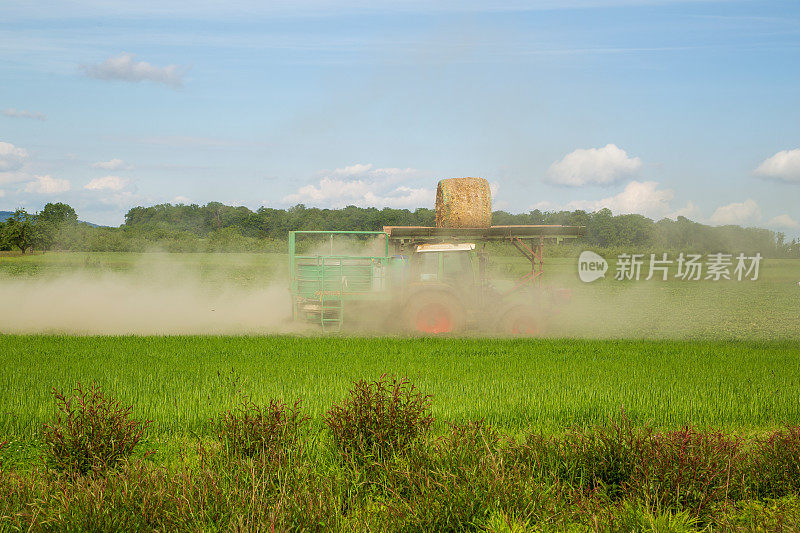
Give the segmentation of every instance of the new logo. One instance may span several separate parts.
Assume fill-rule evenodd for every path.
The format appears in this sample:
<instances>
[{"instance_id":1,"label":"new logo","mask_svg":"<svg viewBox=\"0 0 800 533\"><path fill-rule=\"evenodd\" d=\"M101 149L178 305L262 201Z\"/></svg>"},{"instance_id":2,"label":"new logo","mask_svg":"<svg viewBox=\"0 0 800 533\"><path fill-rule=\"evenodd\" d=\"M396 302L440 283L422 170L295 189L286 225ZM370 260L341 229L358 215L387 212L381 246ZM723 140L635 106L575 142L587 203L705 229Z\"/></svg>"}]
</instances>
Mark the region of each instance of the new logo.
<instances>
[{"instance_id":1,"label":"new logo","mask_svg":"<svg viewBox=\"0 0 800 533\"><path fill-rule=\"evenodd\" d=\"M578 261L578 273L582 282L592 282L600 278L605 277L605 274L608 269L608 263L603 257L596 253L591 251L583 251L580 255Z\"/></svg>"}]
</instances>

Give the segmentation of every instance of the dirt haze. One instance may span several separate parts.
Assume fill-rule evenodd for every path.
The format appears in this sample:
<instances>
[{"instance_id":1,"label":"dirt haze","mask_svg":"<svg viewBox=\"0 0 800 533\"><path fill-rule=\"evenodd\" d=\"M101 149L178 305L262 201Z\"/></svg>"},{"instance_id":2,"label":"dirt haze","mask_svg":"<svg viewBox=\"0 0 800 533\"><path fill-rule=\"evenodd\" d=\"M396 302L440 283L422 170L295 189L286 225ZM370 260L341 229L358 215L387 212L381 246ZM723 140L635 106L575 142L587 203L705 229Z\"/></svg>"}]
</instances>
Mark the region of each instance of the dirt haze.
<instances>
[{"instance_id":1,"label":"dirt haze","mask_svg":"<svg viewBox=\"0 0 800 533\"><path fill-rule=\"evenodd\" d=\"M82 271L54 276L22 278L0 277L0 333L49 333L118 335L123 334L226 334L299 332L303 328L291 322L290 295L284 279L271 281L262 288L247 287L230 280L204 280L197 271L160 255L154 255L143 259L127 272L100 272Z\"/></svg>"}]
</instances>

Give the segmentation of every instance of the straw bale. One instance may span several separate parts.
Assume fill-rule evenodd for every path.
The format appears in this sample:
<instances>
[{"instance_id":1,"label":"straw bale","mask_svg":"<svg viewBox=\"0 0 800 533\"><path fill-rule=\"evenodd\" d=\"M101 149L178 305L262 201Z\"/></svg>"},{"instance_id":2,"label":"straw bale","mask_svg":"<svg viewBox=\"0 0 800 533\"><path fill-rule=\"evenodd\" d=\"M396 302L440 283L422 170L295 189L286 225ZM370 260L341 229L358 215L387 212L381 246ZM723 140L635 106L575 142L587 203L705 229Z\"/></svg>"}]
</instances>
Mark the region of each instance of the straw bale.
<instances>
[{"instance_id":1,"label":"straw bale","mask_svg":"<svg viewBox=\"0 0 800 533\"><path fill-rule=\"evenodd\" d=\"M478 228L491 226L491 193L488 181L482 178L472 177L444 179L438 182L435 210L435 221L437 227L448 228Z\"/></svg>"}]
</instances>

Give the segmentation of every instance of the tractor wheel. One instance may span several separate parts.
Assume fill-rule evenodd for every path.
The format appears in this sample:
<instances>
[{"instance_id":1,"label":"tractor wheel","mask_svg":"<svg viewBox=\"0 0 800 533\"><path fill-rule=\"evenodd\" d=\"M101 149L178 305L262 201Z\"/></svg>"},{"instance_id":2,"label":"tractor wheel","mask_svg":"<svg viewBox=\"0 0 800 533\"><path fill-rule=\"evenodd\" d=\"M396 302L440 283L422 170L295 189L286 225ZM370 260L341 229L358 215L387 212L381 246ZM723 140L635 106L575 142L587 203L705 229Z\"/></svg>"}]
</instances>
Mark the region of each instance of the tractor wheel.
<instances>
[{"instance_id":1,"label":"tractor wheel","mask_svg":"<svg viewBox=\"0 0 800 533\"><path fill-rule=\"evenodd\" d=\"M463 329L465 319L463 308L456 298L446 293L422 293L412 297L406 308L405 315L406 328L413 333L425 335L445 334L457 332Z\"/></svg>"},{"instance_id":2,"label":"tractor wheel","mask_svg":"<svg viewBox=\"0 0 800 533\"><path fill-rule=\"evenodd\" d=\"M506 312L501 318L499 322L499 329L501 334L513 336L535 336L541 334L541 320L537 313L532 309L520 306L521 307L514 307Z\"/></svg>"}]
</instances>

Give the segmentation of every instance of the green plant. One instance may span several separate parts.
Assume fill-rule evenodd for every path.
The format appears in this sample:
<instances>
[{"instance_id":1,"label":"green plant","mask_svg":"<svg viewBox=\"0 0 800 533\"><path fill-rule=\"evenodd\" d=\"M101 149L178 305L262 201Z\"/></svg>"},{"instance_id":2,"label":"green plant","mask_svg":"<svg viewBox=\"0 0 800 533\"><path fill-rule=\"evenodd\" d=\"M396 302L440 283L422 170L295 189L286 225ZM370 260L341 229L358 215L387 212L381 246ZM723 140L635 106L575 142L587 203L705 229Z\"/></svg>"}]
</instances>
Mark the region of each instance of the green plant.
<instances>
[{"instance_id":1,"label":"green plant","mask_svg":"<svg viewBox=\"0 0 800 533\"><path fill-rule=\"evenodd\" d=\"M778 498L793 494L797 494L800 489L800 426L788 426L783 429L772 433L756 441L752 455L752 460L748 474L751 488L756 496L760 498Z\"/></svg>"},{"instance_id":2,"label":"green plant","mask_svg":"<svg viewBox=\"0 0 800 533\"><path fill-rule=\"evenodd\" d=\"M561 461L556 467L556 474L561 480L583 492L587 493L602 489L610 498L617 498L624 494L639 463L647 452L654 431L648 426L638 427L623 412L617 420L612 419L608 424L592 426L588 429L576 428L568 432L561 438L557 440Z\"/></svg>"},{"instance_id":3,"label":"green plant","mask_svg":"<svg viewBox=\"0 0 800 533\"><path fill-rule=\"evenodd\" d=\"M740 438L714 431L704 432L690 427L679 430L656 434L649 441L637 463L627 495L663 511L687 511L695 517L704 517L711 513L716 504L733 499L743 493L739 467L745 458L742 442Z\"/></svg>"},{"instance_id":4,"label":"green plant","mask_svg":"<svg viewBox=\"0 0 800 533\"><path fill-rule=\"evenodd\" d=\"M132 455L150 422L140 422L131 418L132 406L126 406L104 394L95 383L85 392L79 383L70 395L54 389L53 394L58 412L54 421L50 424L45 424L42 431L46 462L55 470L84 474L92 470L104 470Z\"/></svg>"},{"instance_id":5,"label":"green plant","mask_svg":"<svg viewBox=\"0 0 800 533\"><path fill-rule=\"evenodd\" d=\"M324 416L325 423L332 434L334 446L348 462L358 463L371 459L381 460L403 450L428 430L433 420L430 410L431 396L422 393L406 378L398 379L384 375L373 383L362 380L355 382L347 397L340 403L330 408Z\"/></svg>"},{"instance_id":6,"label":"green plant","mask_svg":"<svg viewBox=\"0 0 800 533\"><path fill-rule=\"evenodd\" d=\"M296 400L291 407L272 398L269 403L262 407L249 400L244 401L240 406L222 415L218 422L218 436L224 448L229 454L246 457L265 455L275 459L284 455L286 451L298 445L301 441L303 427L308 423L309 417L301 415L300 400Z\"/></svg>"}]
</instances>

